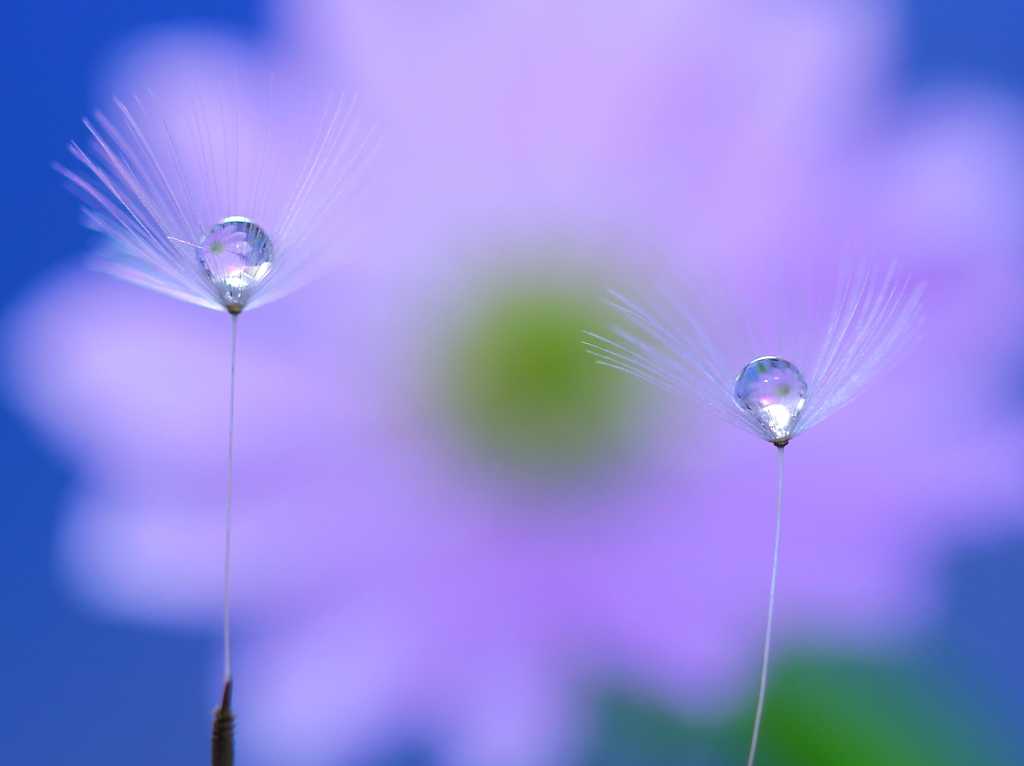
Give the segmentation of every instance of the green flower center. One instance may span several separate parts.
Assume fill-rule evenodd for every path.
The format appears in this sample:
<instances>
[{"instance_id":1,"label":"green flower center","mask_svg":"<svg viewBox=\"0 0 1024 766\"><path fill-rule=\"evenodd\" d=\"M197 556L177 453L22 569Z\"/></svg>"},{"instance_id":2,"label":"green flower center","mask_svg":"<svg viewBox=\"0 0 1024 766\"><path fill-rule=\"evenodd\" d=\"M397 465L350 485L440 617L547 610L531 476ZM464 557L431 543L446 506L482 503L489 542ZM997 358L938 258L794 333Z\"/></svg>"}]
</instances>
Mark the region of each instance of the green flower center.
<instances>
[{"instance_id":1,"label":"green flower center","mask_svg":"<svg viewBox=\"0 0 1024 766\"><path fill-rule=\"evenodd\" d=\"M604 461L622 447L632 421L635 386L632 378L624 373L599 364L584 344L586 330L602 333L612 319L611 311L602 303L602 289L589 285L585 288L538 279L505 285L492 292L476 315L469 318L452 357L449 386L453 411L484 451L504 461L545 475L574 472Z\"/></svg>"}]
</instances>

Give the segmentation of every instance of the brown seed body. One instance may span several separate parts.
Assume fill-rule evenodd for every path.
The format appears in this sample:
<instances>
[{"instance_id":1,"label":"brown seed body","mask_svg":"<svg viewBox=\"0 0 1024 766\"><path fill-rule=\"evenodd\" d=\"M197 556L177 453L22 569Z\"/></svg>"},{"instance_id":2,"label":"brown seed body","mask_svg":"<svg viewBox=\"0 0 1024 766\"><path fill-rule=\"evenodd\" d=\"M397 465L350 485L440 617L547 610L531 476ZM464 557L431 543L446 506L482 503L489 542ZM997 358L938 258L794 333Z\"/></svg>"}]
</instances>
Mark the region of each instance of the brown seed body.
<instances>
[{"instance_id":1,"label":"brown seed body","mask_svg":"<svg viewBox=\"0 0 1024 766\"><path fill-rule=\"evenodd\" d=\"M221 705L215 710L212 734L212 766L234 766L234 722L235 718L231 708L232 682L229 678L224 687Z\"/></svg>"}]
</instances>

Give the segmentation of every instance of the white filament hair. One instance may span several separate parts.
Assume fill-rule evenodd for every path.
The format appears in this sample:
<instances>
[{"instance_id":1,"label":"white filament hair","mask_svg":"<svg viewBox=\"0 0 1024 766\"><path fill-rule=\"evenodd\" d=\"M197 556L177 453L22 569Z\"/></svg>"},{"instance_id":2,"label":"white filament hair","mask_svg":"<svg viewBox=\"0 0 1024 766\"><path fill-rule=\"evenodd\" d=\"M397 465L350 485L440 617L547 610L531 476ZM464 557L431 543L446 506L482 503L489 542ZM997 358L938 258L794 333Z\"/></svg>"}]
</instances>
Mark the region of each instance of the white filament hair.
<instances>
[{"instance_id":1,"label":"white filament hair","mask_svg":"<svg viewBox=\"0 0 1024 766\"><path fill-rule=\"evenodd\" d=\"M898 360L920 329L923 283L914 286L893 267L857 266L843 271L830 312L821 318L821 328L793 328L793 334L816 336L816 350L806 378L807 399L790 436L795 436L844 406ZM627 372L683 397L738 427L770 442L776 439L734 396L734 385L741 366L733 369L724 362L726 346L735 358L735 338L724 338L745 320L736 316L732 329L713 333L684 302L661 296L632 300L612 291L614 300L608 302L625 317L628 325L610 327L615 340L587 332L600 343L587 343L599 363ZM743 365L760 356L775 355L772 347L747 352ZM807 359L788 359L799 367ZM784 331L786 322L777 323Z\"/></svg>"},{"instance_id":2,"label":"white filament hair","mask_svg":"<svg viewBox=\"0 0 1024 766\"><path fill-rule=\"evenodd\" d=\"M669 391L690 399L704 409L745 430L761 436L761 432L733 401L733 374L729 373L719 351L706 332L682 303L648 297L638 302L612 291L615 300L608 303L624 314L631 327L615 325L610 327L618 342L593 333L586 332L604 345L587 343L590 352L598 357L598 363L624 371Z\"/></svg>"},{"instance_id":3,"label":"white filament hair","mask_svg":"<svg viewBox=\"0 0 1024 766\"><path fill-rule=\"evenodd\" d=\"M359 131L353 102L330 97L317 106L299 105L269 92L260 107L240 97L236 88L225 88L230 96L205 98L193 90L185 97L186 109L177 108L172 126L165 101L150 93L123 103L115 100L114 120L97 111L94 120L84 120L93 140L88 150L73 142L68 148L85 169L81 173L56 165L85 203L86 224L110 238L93 265L103 271L169 295L215 309L225 309L223 296L197 257L197 246L216 223L237 215L255 222L269 236L274 250L273 268L247 291L243 306L252 308L275 299L315 277L336 255L344 202L372 151L368 132Z\"/></svg>"},{"instance_id":4,"label":"white filament hair","mask_svg":"<svg viewBox=\"0 0 1024 766\"><path fill-rule=\"evenodd\" d=\"M901 275L893 264L885 270L864 266L849 271L840 279L834 304L817 358L808 378L807 400L794 434L801 432L846 405L898 361L921 328L923 283L913 285Z\"/></svg>"}]
</instances>

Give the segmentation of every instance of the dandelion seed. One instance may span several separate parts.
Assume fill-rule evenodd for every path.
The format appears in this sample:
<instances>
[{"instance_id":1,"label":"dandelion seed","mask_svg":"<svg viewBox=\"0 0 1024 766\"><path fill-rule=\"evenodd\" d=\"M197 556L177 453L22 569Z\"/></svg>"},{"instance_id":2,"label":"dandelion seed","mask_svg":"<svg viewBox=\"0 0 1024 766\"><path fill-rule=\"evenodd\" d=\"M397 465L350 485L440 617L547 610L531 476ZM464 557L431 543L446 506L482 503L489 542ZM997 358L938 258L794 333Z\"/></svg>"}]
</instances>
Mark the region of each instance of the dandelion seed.
<instances>
[{"instance_id":1,"label":"dandelion seed","mask_svg":"<svg viewBox=\"0 0 1024 766\"><path fill-rule=\"evenodd\" d=\"M618 341L587 333L602 343L588 344L600 363L620 369L694 401L699 406L775 445L778 452L778 484L774 550L757 706L747 765L753 766L764 705L772 633L781 527L784 449L791 439L846 404L893 364L912 339L920 323L921 284L913 287L891 267L886 270L861 266L844 274L827 319L814 328L789 328L805 336L810 329L819 331L807 379L795 362L778 355L757 356L734 372L724 359L737 357L735 334L719 341L685 304L653 300L637 303L615 294L618 302L613 304L629 320L630 328L614 328ZM770 350L763 334L752 342L764 351ZM789 343L778 331L771 343ZM745 358L753 357L748 340Z\"/></svg>"},{"instance_id":2,"label":"dandelion seed","mask_svg":"<svg viewBox=\"0 0 1024 766\"><path fill-rule=\"evenodd\" d=\"M85 202L85 224L106 235L107 241L93 265L102 271L187 301L231 314L231 337L224 573L224 686L213 729L212 756L214 766L229 766L234 761L230 616L231 532L233 473L235 378L238 315L284 295L316 275L337 254L342 206L371 150L366 140L359 142L351 104L335 102L319 107L276 98L243 99L229 84L220 92L235 94L233 99L204 100L193 91L185 108L165 109L165 102L151 94L133 99L130 107L117 101L113 120L101 113L85 123L93 139L89 151L71 143L70 152L85 166L82 173L55 165Z\"/></svg>"}]
</instances>

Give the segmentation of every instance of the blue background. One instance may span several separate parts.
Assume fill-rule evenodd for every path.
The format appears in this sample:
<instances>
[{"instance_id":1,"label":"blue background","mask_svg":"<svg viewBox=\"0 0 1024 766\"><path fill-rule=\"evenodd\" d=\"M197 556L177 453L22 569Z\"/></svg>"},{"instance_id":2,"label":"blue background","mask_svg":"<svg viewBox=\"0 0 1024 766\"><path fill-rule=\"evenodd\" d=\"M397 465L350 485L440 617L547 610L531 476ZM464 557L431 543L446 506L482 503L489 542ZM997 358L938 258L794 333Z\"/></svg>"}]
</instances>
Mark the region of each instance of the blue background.
<instances>
[{"instance_id":1,"label":"blue background","mask_svg":"<svg viewBox=\"0 0 1024 766\"><path fill-rule=\"evenodd\" d=\"M101 620L81 611L53 578L52 545L57 514L74 476L15 415L0 407L0 764L137 766L207 762L207 733L211 700L206 671L217 639L172 634ZM73 0L36 0L4 4L0 22L2 169L0 204L4 235L0 311L58 261L74 257L86 247L89 234L78 223L77 203L62 187L49 163L64 156L67 140L81 134L79 118L89 111L90 79L114 46L152 24L226 22L236 31L258 36L263 25L260 5L242 0L105 0L96 4ZM1024 763L1024 597L1024 540L1013 540L989 549L961 551L948 562L946 595L950 607L947 624L918 649L933 674L946 680L985 714L999 740ZM907 90L920 87L937 78L979 79L1024 96L1024 5L1018 0L913 0L906 5L904 78Z\"/></svg>"},{"instance_id":2,"label":"blue background","mask_svg":"<svg viewBox=\"0 0 1024 766\"><path fill-rule=\"evenodd\" d=\"M153 631L98 619L81 611L53 578L52 549L56 518L74 475L6 408L0 411L0 762L5 765L120 766L208 763L209 691L206 672L214 641ZM245 0L23 0L3 3L0 18L2 169L0 210L5 238L0 296L4 309L26 285L40 278L58 261L75 257L87 246L91 234L79 224L78 202L65 190L50 163L65 159L68 140L82 135L81 117L89 112L91 79L115 46L149 25L164 23L229 22L236 31L260 34L260 7Z\"/></svg>"}]
</instances>

